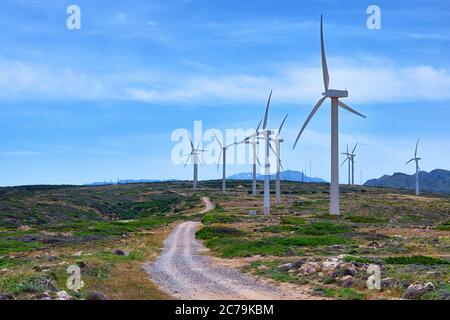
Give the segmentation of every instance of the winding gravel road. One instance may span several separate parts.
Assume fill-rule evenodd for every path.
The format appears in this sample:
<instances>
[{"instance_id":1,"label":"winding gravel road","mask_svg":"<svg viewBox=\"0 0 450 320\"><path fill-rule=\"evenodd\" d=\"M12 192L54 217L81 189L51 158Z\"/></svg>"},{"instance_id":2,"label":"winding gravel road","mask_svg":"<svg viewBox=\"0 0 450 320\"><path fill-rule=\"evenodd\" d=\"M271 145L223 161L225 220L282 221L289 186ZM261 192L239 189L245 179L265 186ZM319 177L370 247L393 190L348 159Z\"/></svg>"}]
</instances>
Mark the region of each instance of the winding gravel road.
<instances>
[{"instance_id":1,"label":"winding gravel road","mask_svg":"<svg viewBox=\"0 0 450 320\"><path fill-rule=\"evenodd\" d=\"M164 242L164 248L161 254L154 263L149 263L145 267L152 280L161 287L161 289L177 299L187 299L191 300L200 299L254 299L265 300L288 299L315 299L299 289L294 290L276 286L262 279L245 274L236 269L214 265L213 260L210 256L204 255L207 250L201 242L195 239L195 232L201 223L195 222L184 222L176 227Z\"/></svg>"}]
</instances>

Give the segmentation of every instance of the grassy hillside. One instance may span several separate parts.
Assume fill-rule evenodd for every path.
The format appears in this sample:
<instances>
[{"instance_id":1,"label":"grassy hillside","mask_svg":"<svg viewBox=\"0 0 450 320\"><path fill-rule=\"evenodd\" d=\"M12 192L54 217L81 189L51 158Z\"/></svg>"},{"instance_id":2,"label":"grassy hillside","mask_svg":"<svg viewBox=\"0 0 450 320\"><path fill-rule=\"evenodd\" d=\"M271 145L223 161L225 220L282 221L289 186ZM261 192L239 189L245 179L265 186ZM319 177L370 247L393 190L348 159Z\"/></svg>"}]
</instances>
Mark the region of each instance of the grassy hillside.
<instances>
[{"instance_id":1,"label":"grassy hillside","mask_svg":"<svg viewBox=\"0 0 450 320\"><path fill-rule=\"evenodd\" d=\"M369 261L383 265L383 278L392 277L399 283L430 280L434 282L439 293L428 297L438 299L449 290L444 284L450 280L450 269L448 265L450 254L450 195L428 194L418 197L407 191L362 187L342 187L342 217L328 216L328 185L282 182L283 203L273 209L270 217L261 216L262 185L258 183L259 194L256 198L250 195L251 181L229 181L227 195L220 194L220 181L202 182L198 191L193 195L190 182L174 182L101 186L37 186L0 189L0 294L10 294L17 298L38 299L46 292L53 297L58 290L66 290L74 297L87 298L98 290L113 299L160 299L169 298L150 282L142 268L144 263L155 258L164 239L176 223L188 219L201 219L205 226L197 235L218 256L234 259L246 271L277 280L311 286L324 295L339 298L371 298L400 297L406 288L395 286L376 295L363 289L364 273L360 272L355 278L356 284L350 288L340 288L338 279L316 274L306 276L278 269L279 265L306 257L319 260L344 254L350 263L365 265ZM66 269L71 263L81 266L85 286L79 293L68 290L65 285L67 277ZM209 196L216 204L215 211L202 215L197 214L203 207L201 196ZM251 218L247 213L256 208L259 215Z\"/></svg>"}]
</instances>

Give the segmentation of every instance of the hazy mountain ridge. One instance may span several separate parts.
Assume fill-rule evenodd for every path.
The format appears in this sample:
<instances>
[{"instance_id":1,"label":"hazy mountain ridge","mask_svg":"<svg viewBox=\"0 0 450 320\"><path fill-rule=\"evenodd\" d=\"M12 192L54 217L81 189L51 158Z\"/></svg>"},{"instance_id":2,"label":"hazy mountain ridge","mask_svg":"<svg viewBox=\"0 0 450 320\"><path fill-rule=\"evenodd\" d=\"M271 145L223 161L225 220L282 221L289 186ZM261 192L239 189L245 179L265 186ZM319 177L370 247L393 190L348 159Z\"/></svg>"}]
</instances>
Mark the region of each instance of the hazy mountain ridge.
<instances>
[{"instance_id":1,"label":"hazy mountain ridge","mask_svg":"<svg viewBox=\"0 0 450 320\"><path fill-rule=\"evenodd\" d=\"M434 192L450 193L450 171L442 169L436 169L430 172L422 171L419 173L420 185L420 189L425 191ZM384 187L402 189L414 189L415 183L415 174L410 175L398 172L391 175L385 175L378 179L372 179L367 181L364 185L374 187Z\"/></svg>"},{"instance_id":2,"label":"hazy mountain ridge","mask_svg":"<svg viewBox=\"0 0 450 320\"><path fill-rule=\"evenodd\" d=\"M326 183L326 181L319 178L313 178L306 176L306 174L302 177L302 172L289 170L284 171L280 172L280 178L281 180L294 181L313 182L318 183ZM234 180L251 180L252 178L252 174L253 173L250 172L246 173L240 173L229 176L227 179ZM257 180L262 180L264 179L264 175L258 174L257 175ZM274 173L273 175L269 176L271 180L275 180L276 177Z\"/></svg>"}]
</instances>

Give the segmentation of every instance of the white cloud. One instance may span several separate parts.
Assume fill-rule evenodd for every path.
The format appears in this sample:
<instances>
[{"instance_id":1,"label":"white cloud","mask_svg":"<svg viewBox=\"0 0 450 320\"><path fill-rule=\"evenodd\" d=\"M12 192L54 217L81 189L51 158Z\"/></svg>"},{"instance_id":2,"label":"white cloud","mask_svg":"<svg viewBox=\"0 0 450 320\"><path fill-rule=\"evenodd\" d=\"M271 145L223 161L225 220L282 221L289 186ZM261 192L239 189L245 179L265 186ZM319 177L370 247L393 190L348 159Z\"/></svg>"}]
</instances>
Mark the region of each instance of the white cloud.
<instances>
[{"instance_id":1,"label":"white cloud","mask_svg":"<svg viewBox=\"0 0 450 320\"><path fill-rule=\"evenodd\" d=\"M274 89L277 101L288 103L313 103L319 99L323 90L322 76L320 67L311 67L294 64L285 64L274 67L275 71L258 74L234 74L220 73L213 69L185 75L158 73L143 69L135 72L103 74L94 74L68 69L54 69L39 65L10 60L0 59L0 98L17 98L50 99L59 98L94 99L115 99L132 100L155 103L175 103L179 104L197 102L219 103L224 102L261 102L265 100L269 90ZM349 89L349 104L358 104L384 102L434 101L450 99L450 70L437 68L427 65L404 67L398 67L391 63L378 62L374 59L353 61L346 59L332 59L330 66L331 87L338 89Z\"/></svg>"}]
</instances>

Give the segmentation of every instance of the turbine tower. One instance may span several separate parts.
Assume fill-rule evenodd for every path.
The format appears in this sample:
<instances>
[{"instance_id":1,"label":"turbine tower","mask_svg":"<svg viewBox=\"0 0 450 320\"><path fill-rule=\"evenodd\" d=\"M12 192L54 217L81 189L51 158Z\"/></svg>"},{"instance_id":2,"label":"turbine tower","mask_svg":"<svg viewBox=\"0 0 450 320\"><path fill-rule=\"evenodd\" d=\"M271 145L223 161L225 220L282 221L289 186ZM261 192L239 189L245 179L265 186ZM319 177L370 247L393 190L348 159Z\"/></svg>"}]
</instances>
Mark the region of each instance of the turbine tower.
<instances>
[{"instance_id":1,"label":"turbine tower","mask_svg":"<svg viewBox=\"0 0 450 320\"><path fill-rule=\"evenodd\" d=\"M199 141L198 145L195 149L191 138L190 135L188 135L190 143L191 148L191 152L187 155L188 157L184 166L186 167L187 164L192 156L194 161L193 186L193 190L196 190L198 181L198 171L199 157L199 153L204 152L204 150L199 149L200 143Z\"/></svg>"},{"instance_id":2,"label":"turbine tower","mask_svg":"<svg viewBox=\"0 0 450 320\"><path fill-rule=\"evenodd\" d=\"M226 193L226 153L227 149L238 143L236 141L235 143L225 146L224 147L214 132L214 136L217 142L221 149L221 151L218 158L217 169L219 169L220 159L223 154L223 167L222 186L222 193Z\"/></svg>"},{"instance_id":3,"label":"turbine tower","mask_svg":"<svg viewBox=\"0 0 450 320\"><path fill-rule=\"evenodd\" d=\"M285 141L284 140L280 138L280 133L288 115L286 115L281 124L279 128L275 137L270 140L275 142L275 151L270 144L270 147L276 156L276 198L275 203L277 204L281 204L281 196L280 175L280 167L282 168L280 155L281 147L281 143Z\"/></svg>"},{"instance_id":4,"label":"turbine tower","mask_svg":"<svg viewBox=\"0 0 450 320\"><path fill-rule=\"evenodd\" d=\"M365 116L340 101L340 98L344 98L348 97L348 91L344 90L339 90L329 89L329 76L326 59L323 35L323 20L321 15L320 39L321 37L321 51L322 65L324 88L323 97L319 100L306 120L298 135L294 144L294 148L307 125L320 107L327 98L331 98L331 173L330 196L330 214L336 215L340 215L339 196L339 143L338 112L340 107L361 117L366 118Z\"/></svg>"},{"instance_id":5,"label":"turbine tower","mask_svg":"<svg viewBox=\"0 0 450 320\"><path fill-rule=\"evenodd\" d=\"M410 162L415 161L416 165L415 184L415 194L418 195L420 194L419 185L419 175L420 169L419 164L419 160L421 160L421 158L417 156L418 146L419 140L418 138L416 145L414 157L407 162L406 163L405 165L409 164Z\"/></svg>"},{"instance_id":6,"label":"turbine tower","mask_svg":"<svg viewBox=\"0 0 450 320\"><path fill-rule=\"evenodd\" d=\"M267 128L268 122L268 113L272 94L271 90L266 107L263 123L263 129L262 133L265 140L265 160L264 183L264 214L269 216L270 212L270 163L269 159L270 153L270 135L273 133Z\"/></svg>"},{"instance_id":7,"label":"turbine tower","mask_svg":"<svg viewBox=\"0 0 450 320\"><path fill-rule=\"evenodd\" d=\"M347 160L348 162L348 185L354 185L354 166L355 162L354 157L355 159L356 154L354 153L358 144L357 142L351 153L349 153L348 144L346 153L343 153L341 154L346 155L346 158L341 165L342 166Z\"/></svg>"},{"instance_id":8,"label":"turbine tower","mask_svg":"<svg viewBox=\"0 0 450 320\"><path fill-rule=\"evenodd\" d=\"M345 153L341 153L346 156L346 157L343 162L342 161L341 167L346 163L344 162L348 162L348 185L351 185L351 159L348 147L348 144L347 147L347 151Z\"/></svg>"},{"instance_id":9,"label":"turbine tower","mask_svg":"<svg viewBox=\"0 0 450 320\"><path fill-rule=\"evenodd\" d=\"M251 135L243 140L241 143L250 144L252 147L252 157L253 155L252 162L252 195L255 196L257 195L256 180L257 175L256 170L256 164L257 162L260 167L261 165L259 159L257 155L257 150L256 148L259 143L257 140L258 135L260 134L259 129L263 119L261 119L254 134Z\"/></svg>"},{"instance_id":10,"label":"turbine tower","mask_svg":"<svg viewBox=\"0 0 450 320\"><path fill-rule=\"evenodd\" d=\"M352 185L355 185L355 181L354 183L355 177L354 173L355 161L355 156L356 156L355 152L356 148L358 145L358 143L356 143L350 155L351 164L352 168Z\"/></svg>"}]
</instances>

